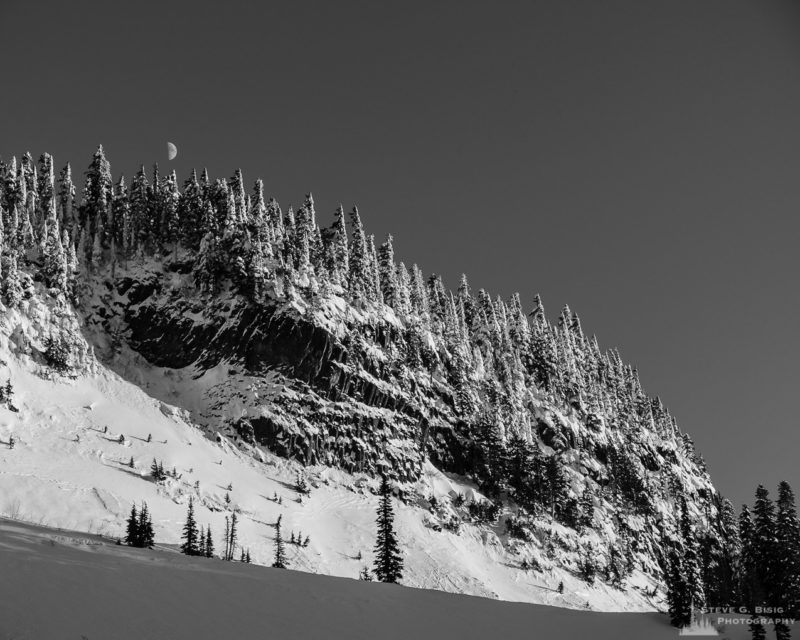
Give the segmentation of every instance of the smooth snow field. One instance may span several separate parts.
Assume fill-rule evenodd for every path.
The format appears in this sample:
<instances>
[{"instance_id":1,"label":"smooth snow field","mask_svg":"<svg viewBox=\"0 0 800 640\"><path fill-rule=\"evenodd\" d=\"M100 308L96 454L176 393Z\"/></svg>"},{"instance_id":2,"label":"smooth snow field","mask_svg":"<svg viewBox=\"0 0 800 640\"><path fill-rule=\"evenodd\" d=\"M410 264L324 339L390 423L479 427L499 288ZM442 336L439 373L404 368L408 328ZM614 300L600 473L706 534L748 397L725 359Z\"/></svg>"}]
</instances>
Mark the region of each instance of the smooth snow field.
<instances>
[{"instance_id":1,"label":"smooth snow field","mask_svg":"<svg viewBox=\"0 0 800 640\"><path fill-rule=\"evenodd\" d=\"M142 550L117 545L98 536L50 529L0 519L0 639L5 640L92 640L317 639L370 640L473 639L510 638L672 639L678 635L665 616L657 613L604 613L508 602L420 589L184 556L170 549Z\"/></svg>"}]
</instances>

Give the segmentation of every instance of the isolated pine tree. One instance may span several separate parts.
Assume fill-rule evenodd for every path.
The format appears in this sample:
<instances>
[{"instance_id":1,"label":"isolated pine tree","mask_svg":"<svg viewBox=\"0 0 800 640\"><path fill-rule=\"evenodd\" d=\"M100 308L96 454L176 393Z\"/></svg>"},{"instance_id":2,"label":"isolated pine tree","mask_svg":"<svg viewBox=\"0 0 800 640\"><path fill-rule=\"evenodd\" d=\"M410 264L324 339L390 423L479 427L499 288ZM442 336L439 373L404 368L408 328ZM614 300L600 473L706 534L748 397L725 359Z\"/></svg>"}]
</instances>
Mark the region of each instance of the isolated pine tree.
<instances>
[{"instance_id":1,"label":"isolated pine tree","mask_svg":"<svg viewBox=\"0 0 800 640\"><path fill-rule=\"evenodd\" d=\"M139 522L140 546L146 548L152 548L154 545L154 530L151 517L146 503L143 502L139 517Z\"/></svg>"},{"instance_id":2,"label":"isolated pine tree","mask_svg":"<svg viewBox=\"0 0 800 640\"><path fill-rule=\"evenodd\" d=\"M208 558L214 558L214 546L210 526L206 529L205 546L205 556Z\"/></svg>"},{"instance_id":3,"label":"isolated pine tree","mask_svg":"<svg viewBox=\"0 0 800 640\"><path fill-rule=\"evenodd\" d=\"M303 495L306 495L310 493L310 490L305 475L302 470L297 473L297 479L295 488L297 492Z\"/></svg>"},{"instance_id":4,"label":"isolated pine tree","mask_svg":"<svg viewBox=\"0 0 800 640\"><path fill-rule=\"evenodd\" d=\"M226 531L225 542L226 546L224 556L224 560L231 561L233 560L238 537L238 531L237 527L238 519L237 513L234 511L229 521L226 516Z\"/></svg>"},{"instance_id":5,"label":"isolated pine tree","mask_svg":"<svg viewBox=\"0 0 800 640\"><path fill-rule=\"evenodd\" d=\"M225 518L225 527L223 535L223 546L222 559L227 561L228 559L229 546L230 532L230 521L227 515Z\"/></svg>"},{"instance_id":6,"label":"isolated pine tree","mask_svg":"<svg viewBox=\"0 0 800 640\"><path fill-rule=\"evenodd\" d=\"M140 546L141 535L139 527L140 525L136 507L134 503L131 508L131 512L127 521L126 534L124 541L128 546Z\"/></svg>"},{"instance_id":7,"label":"isolated pine tree","mask_svg":"<svg viewBox=\"0 0 800 640\"><path fill-rule=\"evenodd\" d=\"M394 515L391 500L391 490L387 477L383 475L379 492L381 496L377 512L377 521L378 531L375 549L374 572L378 580L384 582L395 583L402 579L403 563L394 529Z\"/></svg>"},{"instance_id":8,"label":"isolated pine tree","mask_svg":"<svg viewBox=\"0 0 800 640\"><path fill-rule=\"evenodd\" d=\"M280 517L276 524L275 546L273 567L278 568L286 568L286 561L284 544L281 529L281 521Z\"/></svg>"},{"instance_id":9,"label":"isolated pine tree","mask_svg":"<svg viewBox=\"0 0 800 640\"><path fill-rule=\"evenodd\" d=\"M192 556L199 555L199 544L198 537L199 535L194 515L193 499L190 495L186 520L183 529L182 538L183 542L180 548L182 553Z\"/></svg>"}]
</instances>

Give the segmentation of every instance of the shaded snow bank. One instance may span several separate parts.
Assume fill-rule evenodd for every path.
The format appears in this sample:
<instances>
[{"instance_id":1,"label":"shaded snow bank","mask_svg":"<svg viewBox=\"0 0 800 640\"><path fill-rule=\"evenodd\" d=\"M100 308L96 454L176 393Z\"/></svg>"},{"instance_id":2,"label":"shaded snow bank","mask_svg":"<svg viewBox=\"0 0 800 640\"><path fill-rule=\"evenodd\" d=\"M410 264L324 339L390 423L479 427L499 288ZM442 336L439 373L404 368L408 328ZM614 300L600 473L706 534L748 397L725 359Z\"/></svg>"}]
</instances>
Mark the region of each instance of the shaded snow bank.
<instances>
[{"instance_id":1,"label":"shaded snow bank","mask_svg":"<svg viewBox=\"0 0 800 640\"><path fill-rule=\"evenodd\" d=\"M677 634L664 615L651 613L600 613L512 603L387 585L182 556L168 551L146 551L114 546L94 536L49 530L0 520L0 634L4 637L43 640L73 638L116 640L199 640L224 638L249 639L401 640L434 638L462 640L532 636L543 638L610 640L675 638Z\"/></svg>"}]
</instances>

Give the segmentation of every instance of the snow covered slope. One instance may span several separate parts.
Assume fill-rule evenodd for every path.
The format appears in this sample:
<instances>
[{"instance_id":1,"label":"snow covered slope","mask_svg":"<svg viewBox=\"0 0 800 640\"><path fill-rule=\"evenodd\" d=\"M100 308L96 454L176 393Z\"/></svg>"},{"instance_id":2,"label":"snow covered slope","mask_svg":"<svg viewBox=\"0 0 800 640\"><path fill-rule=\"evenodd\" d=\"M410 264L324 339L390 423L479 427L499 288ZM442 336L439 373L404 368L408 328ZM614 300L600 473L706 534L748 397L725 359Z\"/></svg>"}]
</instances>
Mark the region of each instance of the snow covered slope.
<instances>
[{"instance_id":1,"label":"snow covered slope","mask_svg":"<svg viewBox=\"0 0 800 640\"><path fill-rule=\"evenodd\" d=\"M0 380L11 379L16 392L12 403L18 411L0 408L0 514L31 522L116 537L124 534L124 523L132 504L146 501L153 516L158 544L177 545L190 495L196 499L198 524L210 525L218 545L226 517L235 507L240 513L240 543L258 564L271 564L275 522L282 513L284 532L311 536L308 548L289 545L289 564L294 569L355 578L362 566L371 564L374 539L375 479L319 465L305 470L313 490L304 498L294 489L300 465L243 443L236 445L222 435L216 443L188 421L186 412L159 401L95 362L74 379L55 376L8 338L8 328L23 343L36 344L41 335L29 316L40 317L48 307L34 301L26 312L5 315L0 346ZM406 502L397 502L397 524L407 563L404 584L496 598L611 611L652 609L655 604L642 593L655 584L643 575L635 576L629 589L622 591L598 583L591 587L548 557L537 544L511 545L501 526L463 524L460 534L431 528L430 497L446 502L459 493L481 500L472 483L442 473L427 462L421 480L406 487ZM148 474L154 458L179 476L157 485ZM540 556L543 572L521 570L521 558ZM555 592L559 581L564 581L564 594ZM225 494L230 493L231 505L227 508ZM12 435L16 446L7 448Z\"/></svg>"},{"instance_id":2,"label":"snow covered slope","mask_svg":"<svg viewBox=\"0 0 800 640\"><path fill-rule=\"evenodd\" d=\"M400 586L327 577L184 556L159 550L148 551L115 546L96 536L66 531L57 531L0 520L0 575L16 577L12 580L0 580L0 638L51 640L73 638L116 640L199 640L223 638L246 640L257 638L351 640L427 638L467 640L493 638L535 637L567 640L670 639L678 636L662 613L600 613L512 603L405 588ZM747 635L727 635L731 638L743 638Z\"/></svg>"}]
</instances>

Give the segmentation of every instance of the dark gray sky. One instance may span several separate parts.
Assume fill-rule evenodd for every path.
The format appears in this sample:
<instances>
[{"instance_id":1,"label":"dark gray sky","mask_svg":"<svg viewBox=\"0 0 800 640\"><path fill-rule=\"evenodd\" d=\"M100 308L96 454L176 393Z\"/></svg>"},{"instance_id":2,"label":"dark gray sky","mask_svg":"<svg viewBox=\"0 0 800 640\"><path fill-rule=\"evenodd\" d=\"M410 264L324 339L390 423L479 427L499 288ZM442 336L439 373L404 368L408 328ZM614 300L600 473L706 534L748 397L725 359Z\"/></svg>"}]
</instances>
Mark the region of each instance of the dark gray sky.
<instances>
[{"instance_id":1,"label":"dark gray sky","mask_svg":"<svg viewBox=\"0 0 800 640\"><path fill-rule=\"evenodd\" d=\"M96 145L103 142L115 173L159 160L166 169L165 141L175 141L180 151L174 165L182 181L193 165L227 178L240 166L249 182L259 176L284 206L313 191L320 218L330 217L337 203L358 204L368 230L380 237L391 230L399 258L443 275L452 287L463 270L474 285L505 296L520 290L527 304L540 291L551 319L567 301L606 348L614 345L638 367L647 391L662 397L705 456L718 487L737 502L749 500L756 484L788 479L800 491L798 402L800 347L797 339L800 208L800 15L797 3L762 0L525 2L345 2L224 3L196 0L184 3L1 3L0 40L4 56L0 124L0 155L47 152L83 171Z\"/></svg>"}]
</instances>

